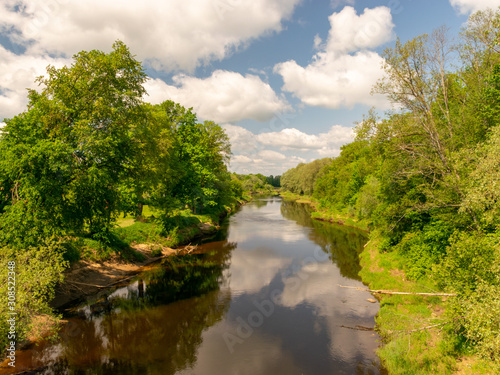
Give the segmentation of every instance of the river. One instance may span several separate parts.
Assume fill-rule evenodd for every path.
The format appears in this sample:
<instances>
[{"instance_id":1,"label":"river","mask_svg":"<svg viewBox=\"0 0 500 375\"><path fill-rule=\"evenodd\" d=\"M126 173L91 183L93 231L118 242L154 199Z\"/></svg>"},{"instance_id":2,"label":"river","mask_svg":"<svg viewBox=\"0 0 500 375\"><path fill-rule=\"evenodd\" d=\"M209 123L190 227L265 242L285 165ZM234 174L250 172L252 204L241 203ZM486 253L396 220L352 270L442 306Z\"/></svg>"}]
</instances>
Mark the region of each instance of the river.
<instances>
[{"instance_id":1,"label":"river","mask_svg":"<svg viewBox=\"0 0 500 375\"><path fill-rule=\"evenodd\" d=\"M379 307L368 293L337 286L363 286L357 275L359 268L358 255L367 239L364 233L355 229L311 220L309 206L275 197L255 199L227 219L214 237L198 245L199 253L180 258L169 258L161 265L146 271L128 284L92 297L64 313L68 321L56 342L46 342L17 353L17 371L30 368L42 374L218 374L313 374L385 374L375 353L380 339L374 330L374 319Z\"/></svg>"}]
</instances>

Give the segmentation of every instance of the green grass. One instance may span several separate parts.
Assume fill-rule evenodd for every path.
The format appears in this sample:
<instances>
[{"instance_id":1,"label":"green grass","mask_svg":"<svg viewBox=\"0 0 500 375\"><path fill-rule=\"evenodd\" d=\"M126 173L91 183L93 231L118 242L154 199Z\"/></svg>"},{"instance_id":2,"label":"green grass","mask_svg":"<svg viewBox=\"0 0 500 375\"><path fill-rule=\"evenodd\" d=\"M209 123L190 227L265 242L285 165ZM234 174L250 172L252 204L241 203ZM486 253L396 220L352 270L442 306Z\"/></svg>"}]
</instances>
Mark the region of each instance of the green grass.
<instances>
[{"instance_id":1,"label":"green grass","mask_svg":"<svg viewBox=\"0 0 500 375\"><path fill-rule=\"evenodd\" d=\"M154 223L146 222L136 222L129 226L116 228L112 231L124 242L129 244L138 243L136 244L145 243L149 243L157 241L160 237L156 226Z\"/></svg>"},{"instance_id":2,"label":"green grass","mask_svg":"<svg viewBox=\"0 0 500 375\"><path fill-rule=\"evenodd\" d=\"M128 214L122 217L120 217L116 220L116 224L120 227L125 227L133 225L136 221L136 217L133 215ZM152 217L158 216L158 211L152 208L147 205L145 205L144 207L143 205L143 210L142 217L146 220L151 220Z\"/></svg>"},{"instance_id":3,"label":"green grass","mask_svg":"<svg viewBox=\"0 0 500 375\"><path fill-rule=\"evenodd\" d=\"M446 321L435 313L442 310L443 304L441 297L433 297L390 295L380 295L380 310L376 319L379 332L384 339L386 343L379 351L379 355L391 374L407 374L428 373L433 366L438 366L431 372L437 374L450 374L455 360L439 350L431 342L438 339L435 332L423 328ZM379 253L378 248L379 241L373 237L360 255L360 261L362 268L360 272L361 279L372 289L377 289L407 292L432 292L432 286L425 283L417 283L406 279L404 273L401 269L402 260L396 252L384 253ZM418 372L425 368L426 372ZM438 358L439 362L434 363Z\"/></svg>"},{"instance_id":4,"label":"green grass","mask_svg":"<svg viewBox=\"0 0 500 375\"><path fill-rule=\"evenodd\" d=\"M158 221L162 214L147 206L143 208L143 221L136 221L131 215L117 219L117 226L111 232L105 243L87 236L79 237L68 241L67 251L65 257L68 261L73 262L83 259L94 261L103 261L117 255L127 261L144 260L144 256L133 249L130 245L139 244L150 244L157 245L157 252L152 256L159 256L158 250L163 246L175 248L180 245L189 243L193 239L203 234L199 227L201 223L208 223L215 229L221 215L226 213L224 209L206 214L194 214L188 209L174 211L171 216L161 222ZM232 211L234 207L225 207L226 211Z\"/></svg>"},{"instance_id":5,"label":"green grass","mask_svg":"<svg viewBox=\"0 0 500 375\"><path fill-rule=\"evenodd\" d=\"M133 225L136 222L134 218L129 216L125 217L123 217L116 220L117 225L120 227L125 227Z\"/></svg>"},{"instance_id":6,"label":"green grass","mask_svg":"<svg viewBox=\"0 0 500 375\"><path fill-rule=\"evenodd\" d=\"M390 374L399 374L403 375L422 374L444 375L453 374L495 374L500 373L493 363L481 360L470 352L470 349L453 330L452 324L448 323L435 328L427 328L433 325L446 323L452 321L446 311L447 304L445 297L434 296L426 297L420 296L380 295L380 309L376 319L378 330L385 344L378 349L378 354ZM429 280L418 280L418 282L407 280L403 270L404 259L396 252L382 252L378 251L379 241L376 233L372 233L372 238L360 255L360 261L362 268L360 272L361 279L372 289L377 289L408 292L438 292L437 287ZM461 359L468 355L467 368L462 368Z\"/></svg>"}]
</instances>

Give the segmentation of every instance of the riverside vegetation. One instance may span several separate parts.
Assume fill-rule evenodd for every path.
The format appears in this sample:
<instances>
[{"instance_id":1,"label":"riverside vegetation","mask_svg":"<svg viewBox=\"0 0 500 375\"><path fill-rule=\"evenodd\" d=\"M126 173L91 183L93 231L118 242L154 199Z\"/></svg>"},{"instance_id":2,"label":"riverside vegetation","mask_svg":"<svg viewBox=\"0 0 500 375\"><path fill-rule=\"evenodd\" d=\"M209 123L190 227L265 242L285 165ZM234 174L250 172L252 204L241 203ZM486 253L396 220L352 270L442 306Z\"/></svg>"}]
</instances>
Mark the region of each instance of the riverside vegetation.
<instances>
[{"instance_id":1,"label":"riverside vegetation","mask_svg":"<svg viewBox=\"0 0 500 375\"><path fill-rule=\"evenodd\" d=\"M397 109L388 113L385 119L378 118L373 110L357 125L355 141L343 147L339 157L299 165L283 174L281 183L284 190L300 195L309 194L318 211L315 215L320 218L341 221L370 229L370 241L361 255L362 277L372 288L408 292L451 292L455 297L381 296L381 308L377 319L378 327L387 343L378 351L391 374L449 373L490 374L500 372L500 68L500 11L477 12L470 17L456 44L450 44L445 27L404 43L400 41L384 52L386 77L377 84L374 91L388 96Z\"/></svg>"},{"instance_id":2,"label":"riverside vegetation","mask_svg":"<svg viewBox=\"0 0 500 375\"><path fill-rule=\"evenodd\" d=\"M369 228L371 239L361 256L361 276L372 288L414 292L443 291L457 295L451 298L412 296L383 296L377 325L388 343L379 351L390 373L410 374L431 373L494 373L500 364L500 124L500 12L486 11L472 14L457 45L449 42L444 28L397 45L385 52L387 77L373 89L388 96L398 108L381 121L372 110L356 127L356 141L343 147L339 157L296 166L281 177L282 187L296 194L311 194L321 216ZM168 100L155 106L144 103L146 73L122 42L116 42L111 53L95 51L77 53L71 67L48 68L48 76L37 79L43 89L29 91L28 110L7 121L0 137L0 275L6 281L9 261L16 261L17 343L57 316L48 305L68 263L84 257L106 258L116 253L129 258L140 256L128 246L132 241L175 243L182 240L182 230L205 221L216 223L220 215L232 209L243 199L244 187L261 192L279 184L279 179L259 175L238 176L227 171L230 150L229 139L220 126L210 121L199 123L194 112ZM7 305L7 283L0 285L0 315L5 316ZM0 324L0 346L5 347L8 327L4 319ZM125 215L133 225L116 228Z\"/></svg>"},{"instance_id":3,"label":"riverside vegetation","mask_svg":"<svg viewBox=\"0 0 500 375\"><path fill-rule=\"evenodd\" d=\"M248 194L257 190L272 190L270 183L277 182L262 175L240 176L228 172L227 166L231 153L229 139L221 127L210 120L200 124L192 110L168 100L158 105L144 103L146 75L141 63L135 60L125 45L119 41L114 44L112 52L83 51L74 56L72 65L59 68L48 66L46 77L37 78L41 91L29 90L29 103L26 111L8 120L0 135L0 277L7 281L8 262L15 262L16 286L16 343L38 335L42 329L57 321L57 316L50 306L56 285L63 282L63 272L69 264L80 259L103 260L113 257L132 261L143 257L129 245L136 243L145 243L159 246L174 246L200 234L199 224L206 223L216 226L220 218L248 198ZM7 316L7 283L0 284L0 316ZM6 347L8 328L5 318L0 323L0 347Z\"/></svg>"}]
</instances>

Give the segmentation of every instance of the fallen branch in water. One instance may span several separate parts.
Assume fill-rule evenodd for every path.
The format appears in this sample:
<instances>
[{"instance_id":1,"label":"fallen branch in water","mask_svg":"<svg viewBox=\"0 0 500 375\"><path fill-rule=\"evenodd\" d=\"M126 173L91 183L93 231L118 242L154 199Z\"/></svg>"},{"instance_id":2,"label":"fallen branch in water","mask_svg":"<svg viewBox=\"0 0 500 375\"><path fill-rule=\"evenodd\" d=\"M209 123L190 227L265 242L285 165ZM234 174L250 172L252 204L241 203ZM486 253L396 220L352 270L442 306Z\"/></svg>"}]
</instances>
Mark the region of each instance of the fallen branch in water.
<instances>
[{"instance_id":1,"label":"fallen branch in water","mask_svg":"<svg viewBox=\"0 0 500 375\"><path fill-rule=\"evenodd\" d=\"M92 284L78 282L74 281L68 281L70 280L66 281L66 283L71 284L75 284L88 286L100 288L105 288L108 286L104 286Z\"/></svg>"},{"instance_id":2,"label":"fallen branch in water","mask_svg":"<svg viewBox=\"0 0 500 375\"><path fill-rule=\"evenodd\" d=\"M353 289L361 291L365 291L378 294L402 295L408 295L429 296L456 296L456 294L448 293L418 293L402 292L383 290L373 290L365 288L354 287L350 286L343 286L339 284L338 285L339 287Z\"/></svg>"},{"instance_id":3,"label":"fallen branch in water","mask_svg":"<svg viewBox=\"0 0 500 375\"><path fill-rule=\"evenodd\" d=\"M340 327L354 330L365 331L375 331L375 329L374 328L366 327L358 325L357 325L354 327L347 326L343 325L340 325Z\"/></svg>"}]
</instances>

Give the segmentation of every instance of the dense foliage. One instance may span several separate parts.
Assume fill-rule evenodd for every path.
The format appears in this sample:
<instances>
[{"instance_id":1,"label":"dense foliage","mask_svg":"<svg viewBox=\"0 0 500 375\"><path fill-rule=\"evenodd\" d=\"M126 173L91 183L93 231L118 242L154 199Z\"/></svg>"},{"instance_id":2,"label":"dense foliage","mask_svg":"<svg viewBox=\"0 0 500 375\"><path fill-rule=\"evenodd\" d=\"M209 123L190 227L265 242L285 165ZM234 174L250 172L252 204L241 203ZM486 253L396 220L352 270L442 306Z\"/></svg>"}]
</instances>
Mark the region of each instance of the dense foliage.
<instances>
[{"instance_id":1,"label":"dense foliage","mask_svg":"<svg viewBox=\"0 0 500 375\"><path fill-rule=\"evenodd\" d=\"M297 194L305 194L310 195L313 191L316 178L321 169L331 162L331 158L323 158L325 159L316 160L308 164L302 163L284 173L281 177L281 185L284 189Z\"/></svg>"},{"instance_id":2,"label":"dense foliage","mask_svg":"<svg viewBox=\"0 0 500 375\"><path fill-rule=\"evenodd\" d=\"M0 137L0 262L5 273L7 261L15 261L17 273L17 311L21 311L18 324L18 342L25 337L35 316L52 312L48 304L67 264L68 252L75 238L84 238L98 243L103 251L117 241L113 228L119 215L132 214L140 218L145 205L155 210L159 228L166 234L171 228L173 211L188 208L194 213L218 216L238 201L244 191L227 170L230 153L229 139L220 126L209 121L200 124L192 111L168 100L158 105L150 105L143 102L147 77L140 62L136 61L122 42L115 42L112 52L84 51L74 56L72 65L57 69L49 66L47 77L39 77L40 91L30 90L28 109L6 122ZM7 291L2 289L1 310L6 308ZM6 324L2 322L0 343L4 344Z\"/></svg>"},{"instance_id":3,"label":"dense foliage","mask_svg":"<svg viewBox=\"0 0 500 375\"><path fill-rule=\"evenodd\" d=\"M249 194L271 194L275 192L275 188L280 187L280 176L265 176L261 174L252 174L242 175L234 173L232 175L233 179L241 188L245 192Z\"/></svg>"},{"instance_id":4,"label":"dense foliage","mask_svg":"<svg viewBox=\"0 0 500 375\"><path fill-rule=\"evenodd\" d=\"M293 192L313 195L324 208L336 210L368 222L374 233L383 238L381 250L398 252L403 260L406 276L412 280L431 279L444 290L458 294L450 302L455 331L482 356L500 362L500 317L499 313L500 269L500 58L500 11L478 12L470 17L458 45L452 45L448 40L445 29L440 29L429 35L420 36L405 43L398 40L394 47L384 51L386 77L375 86L374 92L386 94L396 109L380 120L373 110L356 126L356 141L343 147L340 156L327 162L321 160L308 164L302 164L282 175L282 186ZM460 69L451 70L451 63L461 63ZM318 173L318 162L327 164Z\"/></svg>"}]
</instances>

